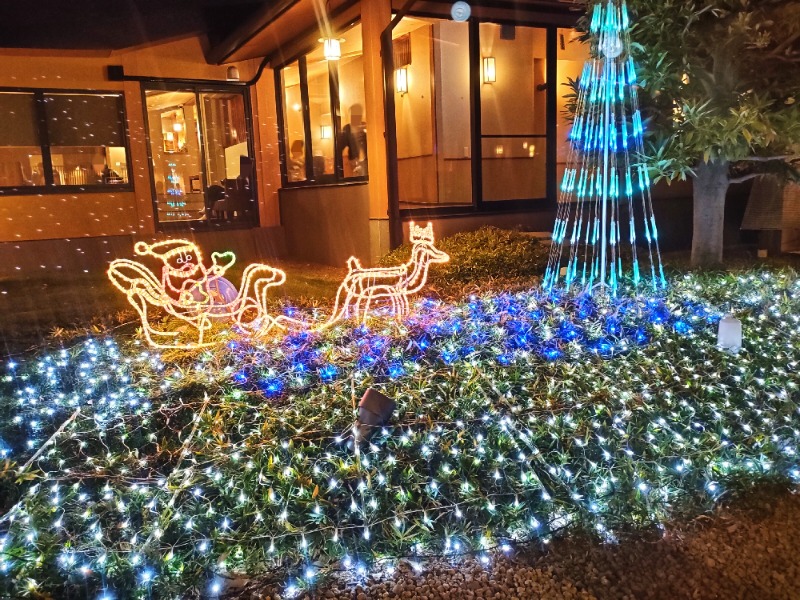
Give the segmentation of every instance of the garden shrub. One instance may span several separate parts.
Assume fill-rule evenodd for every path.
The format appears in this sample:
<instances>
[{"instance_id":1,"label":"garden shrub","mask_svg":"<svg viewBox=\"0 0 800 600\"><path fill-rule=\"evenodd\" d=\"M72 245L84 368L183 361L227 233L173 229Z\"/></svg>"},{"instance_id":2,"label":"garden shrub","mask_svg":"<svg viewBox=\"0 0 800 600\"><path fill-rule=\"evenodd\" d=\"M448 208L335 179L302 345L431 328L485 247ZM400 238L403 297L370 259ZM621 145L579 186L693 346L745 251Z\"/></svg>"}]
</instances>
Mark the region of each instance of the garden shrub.
<instances>
[{"instance_id":1,"label":"garden shrub","mask_svg":"<svg viewBox=\"0 0 800 600\"><path fill-rule=\"evenodd\" d=\"M505 230L489 226L485 226L476 231L458 233L436 241L435 246L450 255L450 263L432 266L429 282L435 286L458 283L463 284L483 280L541 277L546 266L549 249L549 242L543 241L521 232ZM409 260L411 245L406 243L383 257L379 263L383 266L391 266Z\"/></svg>"}]
</instances>

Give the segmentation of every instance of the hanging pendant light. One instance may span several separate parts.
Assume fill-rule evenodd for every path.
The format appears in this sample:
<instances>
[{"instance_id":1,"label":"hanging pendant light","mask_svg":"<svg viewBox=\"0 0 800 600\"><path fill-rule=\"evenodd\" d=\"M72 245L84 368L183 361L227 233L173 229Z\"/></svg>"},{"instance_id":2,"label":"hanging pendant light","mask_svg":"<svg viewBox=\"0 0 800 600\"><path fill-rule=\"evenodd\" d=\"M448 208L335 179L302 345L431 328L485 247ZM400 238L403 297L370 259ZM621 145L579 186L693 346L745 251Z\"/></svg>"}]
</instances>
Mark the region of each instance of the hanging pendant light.
<instances>
[{"instance_id":1,"label":"hanging pendant light","mask_svg":"<svg viewBox=\"0 0 800 600\"><path fill-rule=\"evenodd\" d=\"M325 59L329 61L334 60L339 60L341 57L341 42L345 40L334 38L320 38L319 40L323 45L323 52Z\"/></svg>"}]
</instances>

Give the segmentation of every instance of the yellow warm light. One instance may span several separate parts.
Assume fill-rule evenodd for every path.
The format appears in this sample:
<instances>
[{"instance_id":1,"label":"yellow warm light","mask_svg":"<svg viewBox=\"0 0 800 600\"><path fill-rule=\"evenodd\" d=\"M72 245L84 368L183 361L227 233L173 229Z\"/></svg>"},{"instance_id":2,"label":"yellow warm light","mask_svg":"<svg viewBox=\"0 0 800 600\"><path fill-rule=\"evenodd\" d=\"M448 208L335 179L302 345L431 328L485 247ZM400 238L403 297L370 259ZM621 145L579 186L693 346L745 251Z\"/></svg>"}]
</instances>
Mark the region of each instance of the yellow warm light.
<instances>
[{"instance_id":1,"label":"yellow warm light","mask_svg":"<svg viewBox=\"0 0 800 600\"><path fill-rule=\"evenodd\" d=\"M395 267L377 268L363 268L356 257L349 257L348 262L348 273L338 289L333 310L327 321L309 329L316 330L324 330L348 318L356 318L365 323L374 302L388 300L395 318L400 319L409 312L409 296L421 290L426 284L430 263L446 263L450 257L444 252L434 247L433 225L429 222L426 227L420 227L411 222L410 227L410 240L412 244L412 249L410 261ZM276 320L282 325L288 327L307 327L305 323L280 315Z\"/></svg>"},{"instance_id":2,"label":"yellow warm light","mask_svg":"<svg viewBox=\"0 0 800 600\"><path fill-rule=\"evenodd\" d=\"M320 40L323 44L323 52L325 59L329 61L334 60L339 60L341 57L341 42L342 40L334 38L325 38Z\"/></svg>"},{"instance_id":3,"label":"yellow warm light","mask_svg":"<svg viewBox=\"0 0 800 600\"><path fill-rule=\"evenodd\" d=\"M163 263L161 280L142 263L127 259L116 259L110 264L108 275L114 286L126 295L129 302L140 316L145 337L151 346L159 348L176 348L189 349L210 346L215 342L205 341L205 333L211 328L213 320L230 320L258 335L266 334L276 322L268 313L267 292L269 288L284 283L286 276L282 270L261 264L247 265L242 276L242 284L234 300L225 298L220 289L224 273L236 262L233 252L211 253L212 267L204 267L201 251L192 241L176 239L153 243L137 242L133 249L137 255L154 257ZM162 317L154 309L160 309L188 324L190 340L180 340L181 332L162 330L152 324Z\"/></svg>"},{"instance_id":4,"label":"yellow warm light","mask_svg":"<svg viewBox=\"0 0 800 600\"><path fill-rule=\"evenodd\" d=\"M483 62L483 83L492 83L496 82L496 62L494 57L484 57Z\"/></svg>"},{"instance_id":5,"label":"yellow warm light","mask_svg":"<svg viewBox=\"0 0 800 600\"><path fill-rule=\"evenodd\" d=\"M320 138L323 139L331 139L332 137L332 126L330 125L321 125L320 132Z\"/></svg>"},{"instance_id":6,"label":"yellow warm light","mask_svg":"<svg viewBox=\"0 0 800 600\"><path fill-rule=\"evenodd\" d=\"M402 95L408 92L408 71L406 67L402 67L397 69L395 73L396 81L396 91Z\"/></svg>"}]
</instances>

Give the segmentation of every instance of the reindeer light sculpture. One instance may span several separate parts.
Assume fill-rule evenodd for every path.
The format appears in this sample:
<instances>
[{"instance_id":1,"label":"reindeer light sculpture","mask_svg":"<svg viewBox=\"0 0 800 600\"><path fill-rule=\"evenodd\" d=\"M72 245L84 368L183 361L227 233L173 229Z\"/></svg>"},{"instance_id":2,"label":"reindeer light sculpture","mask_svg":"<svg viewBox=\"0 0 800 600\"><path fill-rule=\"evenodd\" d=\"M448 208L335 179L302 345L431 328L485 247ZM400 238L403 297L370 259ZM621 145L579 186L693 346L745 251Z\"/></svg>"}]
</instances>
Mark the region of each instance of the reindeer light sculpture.
<instances>
[{"instance_id":1,"label":"reindeer light sculpture","mask_svg":"<svg viewBox=\"0 0 800 600\"><path fill-rule=\"evenodd\" d=\"M242 327L263 335L276 323L267 311L267 290L283 283L286 277L283 271L261 264L251 264L245 268L239 293L233 298L220 295L224 273L235 263L235 256L232 252L211 253L212 265L209 269L203 265L202 254L194 243L180 238L153 243L137 242L133 251L140 256L151 256L163 261L161 281L151 270L139 262L127 259L118 259L111 262L107 273L111 281L125 296L140 316L145 337L152 346L162 348L200 348L214 344L205 339L205 333L211 328L213 320L232 319ZM152 311L156 307L189 324L189 339L181 340L182 332L161 330L151 323Z\"/></svg>"},{"instance_id":2,"label":"reindeer light sculpture","mask_svg":"<svg viewBox=\"0 0 800 600\"><path fill-rule=\"evenodd\" d=\"M434 247L434 237L432 224L428 223L426 227L420 227L411 222L410 227L410 240L412 244L411 258L408 262L394 267L376 268L364 268L356 257L351 257L348 261L348 273L338 289L334 309L326 322L310 328L314 330L324 330L347 318L352 317L365 321L373 304L379 301L389 300L394 316L399 319L409 312L408 297L422 289L427 281L429 268L432 263L445 263L449 261L449 255ZM282 324L300 324L289 318L280 316L276 320Z\"/></svg>"}]
</instances>

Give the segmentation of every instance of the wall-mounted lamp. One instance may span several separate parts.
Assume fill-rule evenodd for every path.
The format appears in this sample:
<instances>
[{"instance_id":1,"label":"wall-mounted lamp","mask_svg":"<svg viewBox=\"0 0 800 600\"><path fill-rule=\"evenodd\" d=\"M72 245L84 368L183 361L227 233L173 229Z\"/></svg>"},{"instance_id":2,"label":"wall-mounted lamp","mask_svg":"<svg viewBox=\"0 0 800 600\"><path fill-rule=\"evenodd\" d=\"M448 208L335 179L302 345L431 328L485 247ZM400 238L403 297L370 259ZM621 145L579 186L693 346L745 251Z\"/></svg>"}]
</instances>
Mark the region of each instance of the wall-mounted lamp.
<instances>
[{"instance_id":1,"label":"wall-mounted lamp","mask_svg":"<svg viewBox=\"0 0 800 600\"><path fill-rule=\"evenodd\" d=\"M330 61L335 60L339 60L341 57L341 39L335 38L320 38L319 41L323 43L323 53L326 60Z\"/></svg>"},{"instance_id":2,"label":"wall-mounted lamp","mask_svg":"<svg viewBox=\"0 0 800 600\"><path fill-rule=\"evenodd\" d=\"M504 146L501 144L497 144L495 147L495 155L498 156L503 156L504 154Z\"/></svg>"},{"instance_id":3,"label":"wall-mounted lamp","mask_svg":"<svg viewBox=\"0 0 800 600\"><path fill-rule=\"evenodd\" d=\"M496 64L495 57L483 57L483 83L492 83L496 82Z\"/></svg>"},{"instance_id":4,"label":"wall-mounted lamp","mask_svg":"<svg viewBox=\"0 0 800 600\"><path fill-rule=\"evenodd\" d=\"M395 70L395 79L396 91L402 95L406 94L408 91L408 72L406 67L402 67Z\"/></svg>"},{"instance_id":5,"label":"wall-mounted lamp","mask_svg":"<svg viewBox=\"0 0 800 600\"><path fill-rule=\"evenodd\" d=\"M240 81L240 76L238 68L235 66L229 66L226 71L226 77L227 81Z\"/></svg>"},{"instance_id":6,"label":"wall-mounted lamp","mask_svg":"<svg viewBox=\"0 0 800 600\"><path fill-rule=\"evenodd\" d=\"M320 138L323 139L331 139L332 137L332 126L330 125L321 125L320 130Z\"/></svg>"}]
</instances>

